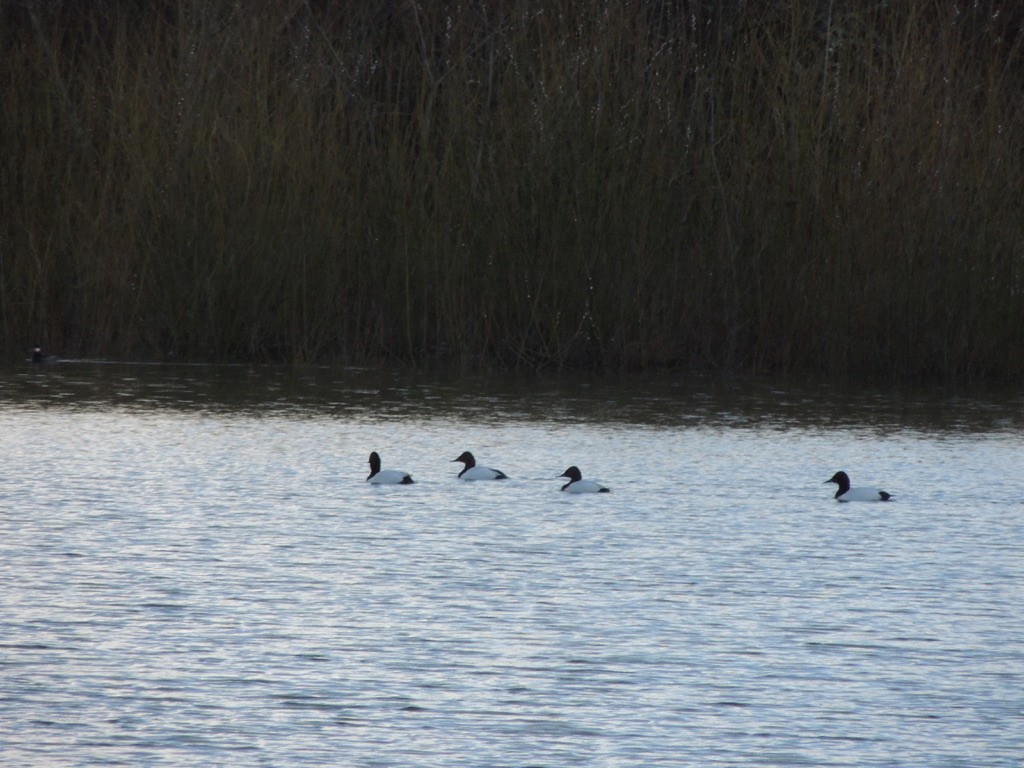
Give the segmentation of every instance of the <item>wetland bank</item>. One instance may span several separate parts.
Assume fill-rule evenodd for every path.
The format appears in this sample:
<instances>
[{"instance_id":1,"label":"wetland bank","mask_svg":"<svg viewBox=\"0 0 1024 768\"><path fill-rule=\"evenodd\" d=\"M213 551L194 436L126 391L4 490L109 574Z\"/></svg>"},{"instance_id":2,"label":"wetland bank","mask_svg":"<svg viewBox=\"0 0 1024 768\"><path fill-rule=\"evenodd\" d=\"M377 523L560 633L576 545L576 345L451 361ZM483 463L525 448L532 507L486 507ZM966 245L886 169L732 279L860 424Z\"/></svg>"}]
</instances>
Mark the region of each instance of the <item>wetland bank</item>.
<instances>
[{"instance_id":1,"label":"wetland bank","mask_svg":"<svg viewBox=\"0 0 1024 768\"><path fill-rule=\"evenodd\" d=\"M6 4L2 26L4 110L0 111L0 342L9 361L39 343L61 355L133 360L454 364L465 368L725 371L906 380L1018 380L1024 369L1024 162L1020 8L1010 3L776 3L760 6L711 2L423 3L325 4L297 1L253 6L223 2Z\"/></svg>"}]
</instances>

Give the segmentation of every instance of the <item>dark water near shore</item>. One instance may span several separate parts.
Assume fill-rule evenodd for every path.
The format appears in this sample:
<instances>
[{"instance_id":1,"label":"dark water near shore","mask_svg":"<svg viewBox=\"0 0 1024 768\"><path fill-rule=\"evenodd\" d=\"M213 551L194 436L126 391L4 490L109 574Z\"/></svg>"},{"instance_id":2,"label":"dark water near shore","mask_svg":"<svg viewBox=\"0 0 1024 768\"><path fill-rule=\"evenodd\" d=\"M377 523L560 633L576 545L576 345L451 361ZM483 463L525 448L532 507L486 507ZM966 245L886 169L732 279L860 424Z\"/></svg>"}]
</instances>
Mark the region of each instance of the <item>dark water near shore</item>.
<instances>
[{"instance_id":1,"label":"dark water near shore","mask_svg":"<svg viewBox=\"0 0 1024 768\"><path fill-rule=\"evenodd\" d=\"M6 765L701 766L1020 766L1024 747L1024 392L874 391L655 377L627 379L443 378L361 370L129 366L76 363L0 370L0 762ZM891 504L837 504L824 480L839 468L895 494ZM464 449L511 475L507 482L464 484L451 460ZM409 487L371 487L364 482L370 450L417 478ZM568 497L555 477L571 463L614 489L609 495Z\"/></svg>"}]
</instances>

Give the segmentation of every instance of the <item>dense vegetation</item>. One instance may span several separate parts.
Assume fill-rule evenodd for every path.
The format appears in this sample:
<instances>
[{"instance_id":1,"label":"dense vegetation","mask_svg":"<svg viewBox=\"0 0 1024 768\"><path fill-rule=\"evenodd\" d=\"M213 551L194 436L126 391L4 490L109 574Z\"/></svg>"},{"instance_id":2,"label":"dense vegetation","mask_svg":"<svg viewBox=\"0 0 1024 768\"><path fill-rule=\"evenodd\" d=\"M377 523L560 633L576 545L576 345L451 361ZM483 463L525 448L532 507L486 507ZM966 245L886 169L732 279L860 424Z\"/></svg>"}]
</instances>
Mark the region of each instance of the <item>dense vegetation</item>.
<instances>
[{"instance_id":1,"label":"dense vegetation","mask_svg":"<svg viewBox=\"0 0 1024 768\"><path fill-rule=\"evenodd\" d=\"M0 82L0 328L5 359L21 358L36 342L64 354L225 360L446 362L472 367L682 368L911 379L1011 379L1024 373L1024 15L1016 2L976 1L722 3L715 0L507 0L235 3L217 0L22 2L2 4Z\"/></svg>"}]
</instances>

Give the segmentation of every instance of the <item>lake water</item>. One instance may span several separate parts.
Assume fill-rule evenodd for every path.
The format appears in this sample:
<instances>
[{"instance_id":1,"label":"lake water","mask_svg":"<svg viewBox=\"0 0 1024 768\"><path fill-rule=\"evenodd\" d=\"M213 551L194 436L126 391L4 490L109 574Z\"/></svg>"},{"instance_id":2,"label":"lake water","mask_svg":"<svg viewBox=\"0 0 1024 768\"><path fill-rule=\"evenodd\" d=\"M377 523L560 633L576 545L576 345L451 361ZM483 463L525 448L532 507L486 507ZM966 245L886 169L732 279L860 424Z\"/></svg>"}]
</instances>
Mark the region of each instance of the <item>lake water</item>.
<instances>
[{"instance_id":1,"label":"lake water","mask_svg":"<svg viewBox=\"0 0 1024 768\"><path fill-rule=\"evenodd\" d=\"M1024 766L1024 392L865 391L650 377L618 380L507 378L426 379L362 370L171 367L68 364L0 370L0 764L7 766L901 766ZM840 468L895 495L889 504L838 504L825 480ZM507 482L459 483L452 459L465 449L511 476ZM369 451L416 477L412 486L376 487L365 483ZM571 463L612 488L612 494L569 496L556 477Z\"/></svg>"}]
</instances>

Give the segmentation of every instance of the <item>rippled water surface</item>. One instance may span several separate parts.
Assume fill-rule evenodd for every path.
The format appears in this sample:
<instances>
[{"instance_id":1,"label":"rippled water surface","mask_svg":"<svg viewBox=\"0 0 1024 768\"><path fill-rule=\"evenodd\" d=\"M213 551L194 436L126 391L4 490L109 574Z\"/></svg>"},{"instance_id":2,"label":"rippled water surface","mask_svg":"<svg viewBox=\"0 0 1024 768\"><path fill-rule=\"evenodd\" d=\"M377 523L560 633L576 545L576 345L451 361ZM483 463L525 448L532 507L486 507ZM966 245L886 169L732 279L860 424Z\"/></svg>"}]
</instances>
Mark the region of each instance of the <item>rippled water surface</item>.
<instances>
[{"instance_id":1,"label":"rippled water surface","mask_svg":"<svg viewBox=\"0 0 1024 768\"><path fill-rule=\"evenodd\" d=\"M430 381L368 371L77 365L0 370L0 765L695 766L1021 766L1024 744L1024 393L868 392L651 378L615 381L472 379ZM838 504L823 481L839 468L895 494L890 504ZM512 477L497 483L459 483L451 460L465 449ZM374 487L364 483L370 450L417 479L411 487ZM568 496L555 477L571 464L613 488L611 495Z\"/></svg>"}]
</instances>

